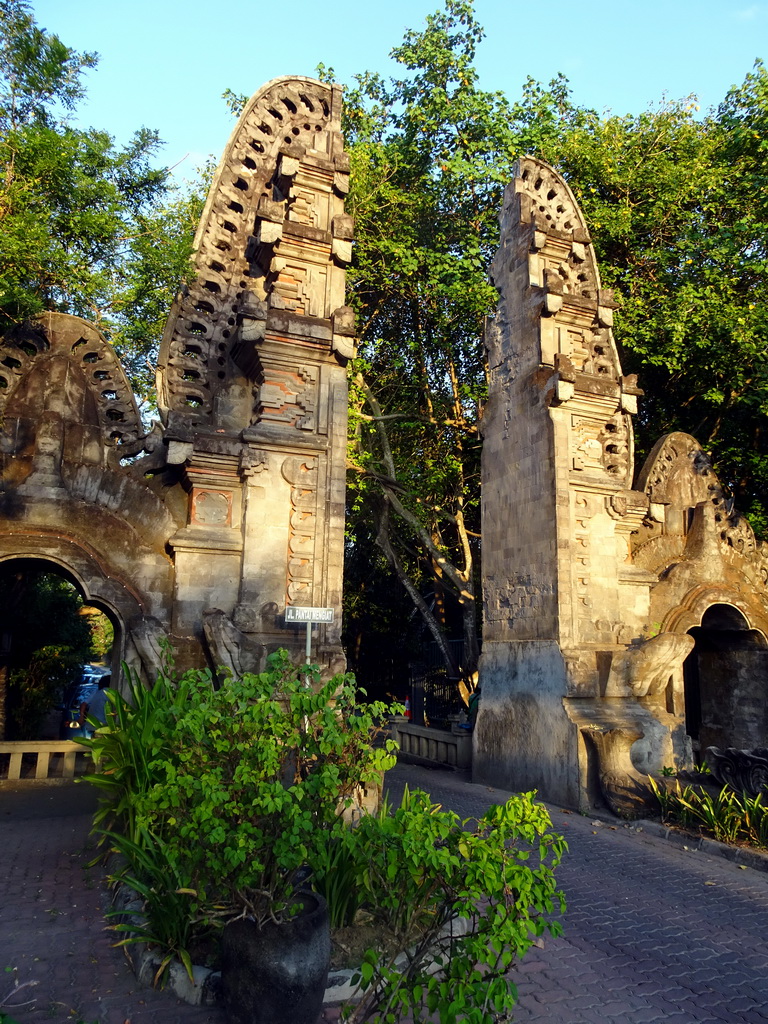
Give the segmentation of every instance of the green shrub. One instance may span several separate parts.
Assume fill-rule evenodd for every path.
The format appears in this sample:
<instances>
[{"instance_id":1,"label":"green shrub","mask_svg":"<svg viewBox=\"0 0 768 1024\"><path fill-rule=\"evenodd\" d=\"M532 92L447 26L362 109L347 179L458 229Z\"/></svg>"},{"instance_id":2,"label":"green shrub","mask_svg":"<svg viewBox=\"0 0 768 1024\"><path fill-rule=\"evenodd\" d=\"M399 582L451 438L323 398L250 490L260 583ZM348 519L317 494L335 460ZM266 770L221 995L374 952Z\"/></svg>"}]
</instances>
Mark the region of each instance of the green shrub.
<instances>
[{"instance_id":1,"label":"green shrub","mask_svg":"<svg viewBox=\"0 0 768 1024\"><path fill-rule=\"evenodd\" d=\"M363 903L364 895L362 885L366 863L366 851L358 840L355 828L347 828L341 833L330 836L325 846L318 847L313 854L313 886L326 900L331 928L338 929L352 925L356 915Z\"/></svg>"},{"instance_id":2,"label":"green shrub","mask_svg":"<svg viewBox=\"0 0 768 1024\"><path fill-rule=\"evenodd\" d=\"M706 835L726 843L746 843L760 847L768 848L768 808L764 804L761 796L751 797L724 786L716 795L689 785L682 788L678 780L672 789L660 785L650 776L650 785L659 803L662 819L683 828L694 828Z\"/></svg>"},{"instance_id":3,"label":"green shrub","mask_svg":"<svg viewBox=\"0 0 768 1024\"><path fill-rule=\"evenodd\" d=\"M169 858L166 843L144 830L140 830L136 842L121 834L110 835L114 848L126 865L118 877L139 895L144 905L140 922L132 915L119 910L110 912L109 917L119 919L111 928L127 936L115 944L119 947L141 942L161 949L161 959L154 981L157 985L173 959L178 957L191 979L193 975L190 948L194 942L204 940L214 930L209 908L201 909L195 890L191 888L189 879L182 874L184 868Z\"/></svg>"},{"instance_id":4,"label":"green shrub","mask_svg":"<svg viewBox=\"0 0 768 1024\"><path fill-rule=\"evenodd\" d=\"M163 675L150 690L131 677L131 701L111 693L111 721L89 743L100 769L92 778L102 790L95 829L109 848L119 853L124 865L112 878L127 880L145 901L142 925L120 920L121 944L140 940L160 948L158 979L174 955L191 970L190 947L197 938L238 916L251 915L258 923L281 919L297 886L309 882L327 897L333 925L349 923L360 906L406 950L404 963L369 949L358 976L363 1001L349 1012L352 1021L394 1021L409 1013L416 1024L436 1012L444 1024L459 1021L488 1024L513 1005L516 991L506 972L542 932L557 934L561 926L549 916L565 908L553 874L566 846L554 832L545 808L527 793L466 822L432 802L427 794L407 791L396 811L385 806L348 827L342 815L363 784L378 785L383 771L394 763L392 742L374 748L371 735L387 710L382 704L357 705L353 677L340 675L322 685L317 669L293 665L284 651L271 658L267 672L213 686L210 673L188 672L175 682Z\"/></svg>"},{"instance_id":5,"label":"green shrub","mask_svg":"<svg viewBox=\"0 0 768 1024\"><path fill-rule=\"evenodd\" d=\"M42 718L48 710L62 695L70 684L76 681L82 669L80 653L64 645L49 645L34 651L26 667L15 669L10 673L7 702L9 735L16 739L37 739Z\"/></svg>"},{"instance_id":6,"label":"green shrub","mask_svg":"<svg viewBox=\"0 0 768 1024\"><path fill-rule=\"evenodd\" d=\"M442 1024L459 1021L490 1024L513 1006L517 992L507 973L514 958L522 956L541 933L560 934L561 926L547 915L566 909L563 896L556 888L554 870L566 848L565 840L552 832L548 811L529 794L516 795L503 805L491 807L481 818L461 821L455 813L443 810L421 791L406 791L399 809L364 817L341 841L355 853L361 897L368 911L398 939L394 947L404 952L404 962L371 949L366 953L358 981L364 997L356 1007L347 1008L347 1021L391 1022L410 1014L415 1024L437 1013Z\"/></svg>"},{"instance_id":7,"label":"green shrub","mask_svg":"<svg viewBox=\"0 0 768 1024\"><path fill-rule=\"evenodd\" d=\"M131 703L113 694L110 723L88 743L99 768L91 779L103 792L94 827L105 843L122 855L124 866L114 877L130 879L146 900L143 936L169 952L189 949L191 923L195 932L247 914L260 923L281 918L299 881L306 881L307 869L345 827L341 816L363 783L374 784L394 761L392 741L374 749L370 736L387 711L383 704L358 705L353 676L340 675L322 684L317 667L294 666L284 650L270 657L267 672L227 680L216 690L209 672L189 671L174 681L163 675L149 691L131 677Z\"/></svg>"},{"instance_id":8,"label":"green shrub","mask_svg":"<svg viewBox=\"0 0 768 1024\"><path fill-rule=\"evenodd\" d=\"M120 834L135 843L139 841L139 828L137 822L137 807L143 796L159 784L163 776L159 764L170 751L175 723L174 704L177 694L174 684L168 675L161 675L152 687L145 687L134 672L124 665L129 695L128 701L115 690L109 691L108 726L97 730L92 738L77 741L91 750L97 770L84 778L99 789L100 797L93 830L101 846L112 841L112 834Z\"/></svg>"}]
</instances>

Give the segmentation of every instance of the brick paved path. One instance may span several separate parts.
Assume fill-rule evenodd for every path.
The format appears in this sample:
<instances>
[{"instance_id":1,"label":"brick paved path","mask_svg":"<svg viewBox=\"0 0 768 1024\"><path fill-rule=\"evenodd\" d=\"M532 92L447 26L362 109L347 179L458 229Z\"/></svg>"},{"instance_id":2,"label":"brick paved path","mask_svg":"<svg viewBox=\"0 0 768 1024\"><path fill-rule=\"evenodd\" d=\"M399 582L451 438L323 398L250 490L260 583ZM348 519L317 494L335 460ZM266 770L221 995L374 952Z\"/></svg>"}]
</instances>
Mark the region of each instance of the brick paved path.
<instances>
[{"instance_id":1,"label":"brick paved path","mask_svg":"<svg viewBox=\"0 0 768 1024\"><path fill-rule=\"evenodd\" d=\"M701 853L687 852L657 838L619 826L595 825L587 818L550 808L556 827L566 835L571 849L557 875L569 901L563 936L531 951L515 971L520 999L513 1018L521 1024L610 1024L613 1020L633 1024L757 1024L768 1019L768 875ZM168 994L138 988L120 950L114 949L103 927L103 898L97 871L83 872L92 796L82 786L0 789L0 847L4 861L0 886L0 1000L13 983L5 967L16 967L20 981L36 980L34 1007L11 1011L20 1024L79 1022L100 1024L224 1024L221 1010L189 1007ZM463 816L481 813L489 802L503 800L507 794L469 785L466 775L398 765L387 778L395 795L405 782L428 790L434 797Z\"/></svg>"}]
</instances>

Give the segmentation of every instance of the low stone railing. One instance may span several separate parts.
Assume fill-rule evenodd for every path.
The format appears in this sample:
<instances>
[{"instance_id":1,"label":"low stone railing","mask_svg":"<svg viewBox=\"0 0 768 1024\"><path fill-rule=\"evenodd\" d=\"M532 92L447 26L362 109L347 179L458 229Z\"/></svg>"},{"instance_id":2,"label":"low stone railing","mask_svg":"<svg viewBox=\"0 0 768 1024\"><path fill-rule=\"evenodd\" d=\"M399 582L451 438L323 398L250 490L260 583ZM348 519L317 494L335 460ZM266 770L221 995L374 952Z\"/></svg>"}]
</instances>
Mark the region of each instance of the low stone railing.
<instances>
[{"instance_id":1,"label":"low stone railing","mask_svg":"<svg viewBox=\"0 0 768 1024\"><path fill-rule=\"evenodd\" d=\"M0 741L0 755L9 755L7 776L0 777L0 783L26 781L50 781L71 779L75 776L78 754L82 760L90 755L81 745L71 740L46 740L42 741ZM28 768L22 776L22 760L25 755L34 755L34 767L32 773ZM52 755L58 755L53 762ZM51 772L55 766L55 775ZM0 756L0 761L6 760Z\"/></svg>"},{"instance_id":2,"label":"low stone railing","mask_svg":"<svg viewBox=\"0 0 768 1024\"><path fill-rule=\"evenodd\" d=\"M472 761L472 732L455 725L450 731L428 727L414 725L406 720L393 720L391 724L391 735L397 742L404 757L459 768L470 768Z\"/></svg>"}]
</instances>

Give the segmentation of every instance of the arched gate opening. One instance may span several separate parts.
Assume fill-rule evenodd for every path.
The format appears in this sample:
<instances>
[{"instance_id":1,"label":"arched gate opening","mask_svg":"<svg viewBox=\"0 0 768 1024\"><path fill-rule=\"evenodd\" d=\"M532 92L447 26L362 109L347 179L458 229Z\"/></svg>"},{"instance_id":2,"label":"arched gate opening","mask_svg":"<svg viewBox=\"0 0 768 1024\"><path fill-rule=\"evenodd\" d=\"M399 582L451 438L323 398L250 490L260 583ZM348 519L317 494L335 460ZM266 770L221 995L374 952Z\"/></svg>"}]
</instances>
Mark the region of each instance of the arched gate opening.
<instances>
[{"instance_id":1,"label":"arched gate opening","mask_svg":"<svg viewBox=\"0 0 768 1024\"><path fill-rule=\"evenodd\" d=\"M116 610L90 594L79 578L66 567L45 558L17 557L0 561L0 739L21 740L62 739L65 699L88 672L114 673L117 681L123 644L123 626Z\"/></svg>"},{"instance_id":2,"label":"arched gate opening","mask_svg":"<svg viewBox=\"0 0 768 1024\"><path fill-rule=\"evenodd\" d=\"M706 758L706 750L709 746L747 748L765 746L768 732L768 642L761 630L753 629L741 611L728 604L714 604L703 613L700 626L689 628L688 633L694 638L695 646L683 664L685 699L686 732L691 739L695 759L699 763Z\"/></svg>"}]
</instances>

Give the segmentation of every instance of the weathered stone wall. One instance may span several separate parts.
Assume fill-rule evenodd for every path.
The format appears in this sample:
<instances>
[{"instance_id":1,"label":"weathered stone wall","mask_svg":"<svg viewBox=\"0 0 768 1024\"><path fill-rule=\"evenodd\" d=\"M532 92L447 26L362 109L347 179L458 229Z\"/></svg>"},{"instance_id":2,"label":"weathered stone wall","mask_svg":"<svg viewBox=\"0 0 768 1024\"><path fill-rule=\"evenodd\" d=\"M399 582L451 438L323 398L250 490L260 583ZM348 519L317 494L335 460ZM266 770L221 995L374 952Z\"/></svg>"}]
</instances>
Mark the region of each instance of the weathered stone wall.
<instances>
[{"instance_id":1,"label":"weathered stone wall","mask_svg":"<svg viewBox=\"0 0 768 1024\"><path fill-rule=\"evenodd\" d=\"M493 265L493 280L500 293L499 312L486 333L491 375L488 409L483 421L483 539L485 623L482 664L483 714L475 738L476 776L482 780L538 786L554 798L577 803L579 778L585 776L580 728L569 712L566 698L598 698L606 692L613 654L647 627L650 574L627 567L629 534L649 511L646 496L631 491L632 461L631 413L636 408L637 382L622 376L610 330L613 306L611 296L602 290L586 227L569 189L550 168L536 161L524 160L506 192L501 219L501 245Z\"/></svg>"},{"instance_id":2,"label":"weathered stone wall","mask_svg":"<svg viewBox=\"0 0 768 1024\"><path fill-rule=\"evenodd\" d=\"M484 642L480 678L482 686L481 709L474 732L473 778L508 790L536 790L548 799L573 807L579 805L579 779L574 767L577 763L578 731L564 713L563 698L567 685L565 664L559 646L552 641L518 641Z\"/></svg>"},{"instance_id":3,"label":"weathered stone wall","mask_svg":"<svg viewBox=\"0 0 768 1024\"><path fill-rule=\"evenodd\" d=\"M257 650L303 645L303 638L281 621L286 604L334 607L335 624L320 627L321 659L328 668L344 663L340 645L347 403L345 363L355 350L352 312L344 305L344 267L351 257L352 222L344 213L349 165L340 132L341 90L307 79L278 79L265 86L247 105L224 154L197 233L199 276L172 309L161 353L158 382L166 428L183 486L189 494L188 523L170 539L175 561L174 628L180 633L194 630L207 609L218 608ZM215 629L207 639L217 645Z\"/></svg>"},{"instance_id":4,"label":"weathered stone wall","mask_svg":"<svg viewBox=\"0 0 768 1024\"><path fill-rule=\"evenodd\" d=\"M540 306L537 294L528 288L530 273L528 263L529 235L511 230L520 216L521 196L508 188L501 220L503 243L492 270L501 294L498 314L486 330L490 380L489 397L483 416L483 564L484 644L504 641L554 639L557 633L558 615L556 483L554 433L546 398L547 371L543 381L537 343ZM518 557L521 550L527 551L524 562Z\"/></svg>"}]
</instances>

